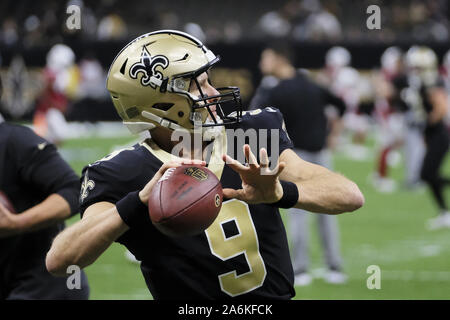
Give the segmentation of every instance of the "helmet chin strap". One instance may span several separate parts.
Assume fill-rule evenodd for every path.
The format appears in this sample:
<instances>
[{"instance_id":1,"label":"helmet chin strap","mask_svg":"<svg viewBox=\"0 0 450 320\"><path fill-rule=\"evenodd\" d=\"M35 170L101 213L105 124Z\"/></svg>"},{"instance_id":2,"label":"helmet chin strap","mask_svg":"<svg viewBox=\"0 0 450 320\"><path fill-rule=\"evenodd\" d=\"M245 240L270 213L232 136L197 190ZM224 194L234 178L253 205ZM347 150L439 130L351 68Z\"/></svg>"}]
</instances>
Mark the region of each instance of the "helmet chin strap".
<instances>
[{"instance_id":1,"label":"helmet chin strap","mask_svg":"<svg viewBox=\"0 0 450 320\"><path fill-rule=\"evenodd\" d=\"M142 111L141 115L146 118L153 121L158 123L160 126L168 128L173 130L180 129L184 129L183 127L169 120L165 119L147 111Z\"/></svg>"},{"instance_id":2,"label":"helmet chin strap","mask_svg":"<svg viewBox=\"0 0 450 320\"><path fill-rule=\"evenodd\" d=\"M183 127L168 120L146 111L142 111L142 116L157 123L161 126L173 130L188 130ZM221 126L213 126L209 127L202 127L202 136L204 141L212 141L221 134L222 128ZM206 120L205 124L213 123L213 120ZM220 118L218 121L219 122L223 121ZM156 127L152 123L152 128Z\"/></svg>"}]
</instances>

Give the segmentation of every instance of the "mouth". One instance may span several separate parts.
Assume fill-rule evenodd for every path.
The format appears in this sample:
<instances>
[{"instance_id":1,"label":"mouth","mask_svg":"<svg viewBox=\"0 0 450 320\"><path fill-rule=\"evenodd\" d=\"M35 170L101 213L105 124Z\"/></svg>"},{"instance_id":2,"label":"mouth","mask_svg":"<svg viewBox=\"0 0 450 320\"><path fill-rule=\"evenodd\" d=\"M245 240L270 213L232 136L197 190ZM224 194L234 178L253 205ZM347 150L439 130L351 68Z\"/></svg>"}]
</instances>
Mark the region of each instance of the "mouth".
<instances>
[{"instance_id":1,"label":"mouth","mask_svg":"<svg viewBox=\"0 0 450 320\"><path fill-rule=\"evenodd\" d=\"M209 108L212 114L217 121L218 117L216 109L216 105L211 105ZM211 118L211 115L209 115L208 118ZM211 120L213 120L212 118Z\"/></svg>"}]
</instances>

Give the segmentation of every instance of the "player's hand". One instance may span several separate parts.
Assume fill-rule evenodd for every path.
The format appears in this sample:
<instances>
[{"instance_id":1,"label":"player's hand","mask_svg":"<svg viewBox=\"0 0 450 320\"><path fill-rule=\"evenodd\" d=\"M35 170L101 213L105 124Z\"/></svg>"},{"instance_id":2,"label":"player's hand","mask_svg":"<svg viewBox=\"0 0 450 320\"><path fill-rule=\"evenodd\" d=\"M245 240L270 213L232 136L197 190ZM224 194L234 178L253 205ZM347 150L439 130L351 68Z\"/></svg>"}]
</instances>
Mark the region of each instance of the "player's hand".
<instances>
[{"instance_id":1,"label":"player's hand","mask_svg":"<svg viewBox=\"0 0 450 320\"><path fill-rule=\"evenodd\" d=\"M269 161L266 149L260 149L260 163L258 164L256 158L250 149L250 145L246 144L243 146L245 158L249 166L245 166L227 155L223 155L223 160L235 171L240 175L242 182L242 189L234 190L236 189L227 188L223 189L223 194L225 198L235 198L246 202L250 204L267 203L274 203L281 199L283 195L283 190L278 178L285 167L285 162L277 162L276 167L272 170L269 169Z\"/></svg>"},{"instance_id":2,"label":"player's hand","mask_svg":"<svg viewBox=\"0 0 450 320\"><path fill-rule=\"evenodd\" d=\"M170 161L163 164L153 177L147 184L139 193L140 200L146 205L148 204L148 200L150 195L153 188L162 176L163 176L167 169L171 168L175 168L182 165L198 165L205 166L207 162L199 160L182 159L178 161Z\"/></svg>"},{"instance_id":3,"label":"player's hand","mask_svg":"<svg viewBox=\"0 0 450 320\"><path fill-rule=\"evenodd\" d=\"M14 235L20 232L20 229L19 216L16 214L11 213L5 206L0 203L0 238L8 237L9 236Z\"/></svg>"}]
</instances>

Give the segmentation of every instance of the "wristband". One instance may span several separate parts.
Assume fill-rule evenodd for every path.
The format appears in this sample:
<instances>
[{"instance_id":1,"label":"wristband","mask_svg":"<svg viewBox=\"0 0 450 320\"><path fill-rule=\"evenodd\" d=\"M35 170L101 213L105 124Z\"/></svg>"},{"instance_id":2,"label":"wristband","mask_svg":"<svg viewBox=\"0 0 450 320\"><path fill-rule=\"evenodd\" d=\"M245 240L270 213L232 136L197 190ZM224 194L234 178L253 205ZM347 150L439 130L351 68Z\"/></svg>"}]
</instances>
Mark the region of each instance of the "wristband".
<instances>
[{"instance_id":1,"label":"wristband","mask_svg":"<svg viewBox=\"0 0 450 320\"><path fill-rule=\"evenodd\" d=\"M287 181L281 180L280 179L280 183L283 189L283 194L282 198L278 201L270 204L272 206L285 209L292 208L298 201L299 193L298 188L295 183Z\"/></svg>"},{"instance_id":2,"label":"wristband","mask_svg":"<svg viewBox=\"0 0 450 320\"><path fill-rule=\"evenodd\" d=\"M116 203L116 207L119 214L122 219L130 228L134 228L141 227L145 225L150 222L150 218L148 214L144 214L149 211L148 210L147 206L140 200L139 195L139 191L129 193L123 198Z\"/></svg>"}]
</instances>

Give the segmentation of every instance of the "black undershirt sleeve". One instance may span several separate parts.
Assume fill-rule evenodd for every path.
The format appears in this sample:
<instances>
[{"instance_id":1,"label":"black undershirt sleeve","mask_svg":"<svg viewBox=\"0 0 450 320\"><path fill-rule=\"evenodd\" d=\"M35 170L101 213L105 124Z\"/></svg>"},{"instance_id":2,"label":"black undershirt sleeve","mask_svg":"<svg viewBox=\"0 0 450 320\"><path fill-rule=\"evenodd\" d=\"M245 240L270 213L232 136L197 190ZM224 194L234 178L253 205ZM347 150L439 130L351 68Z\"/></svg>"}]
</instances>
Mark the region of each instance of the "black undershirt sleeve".
<instances>
[{"instance_id":1,"label":"black undershirt sleeve","mask_svg":"<svg viewBox=\"0 0 450 320\"><path fill-rule=\"evenodd\" d=\"M340 118L344 114L346 110L346 106L344 101L342 99L338 97L326 88L320 87L320 89L324 97L325 102L328 104L332 105L338 110Z\"/></svg>"},{"instance_id":2,"label":"black undershirt sleeve","mask_svg":"<svg viewBox=\"0 0 450 320\"><path fill-rule=\"evenodd\" d=\"M16 156L16 160L19 166L19 173L22 181L31 185L38 190L47 195L58 194L64 198L69 204L72 216L78 212L78 198L80 187L79 178L71 168L62 158L57 151L56 147L44 139L38 136L29 128L17 126L13 133L14 140L12 147Z\"/></svg>"}]
</instances>

